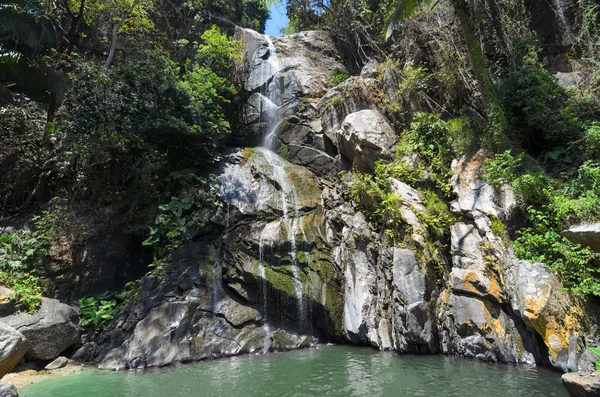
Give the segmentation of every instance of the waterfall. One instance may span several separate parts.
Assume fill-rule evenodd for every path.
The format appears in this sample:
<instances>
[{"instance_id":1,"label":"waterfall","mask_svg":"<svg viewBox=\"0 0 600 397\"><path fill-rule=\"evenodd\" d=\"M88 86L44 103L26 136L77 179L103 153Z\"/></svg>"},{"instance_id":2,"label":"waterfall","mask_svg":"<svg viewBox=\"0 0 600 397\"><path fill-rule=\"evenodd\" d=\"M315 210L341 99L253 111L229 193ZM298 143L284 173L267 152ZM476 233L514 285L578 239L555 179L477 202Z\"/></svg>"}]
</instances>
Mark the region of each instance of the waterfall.
<instances>
[{"instance_id":1,"label":"waterfall","mask_svg":"<svg viewBox=\"0 0 600 397\"><path fill-rule=\"evenodd\" d=\"M261 87L260 116L265 125L261 145L264 149L265 158L273 170L273 177L279 186L281 194L282 216L281 224L286 230L291 247L290 255L292 263L291 267L298 310L298 320L301 325L306 322L306 313L303 300L302 283L300 278L297 255L296 233L297 233L296 223L289 215L289 209L293 209L295 215L299 210L299 202L298 195L285 171L285 163L274 152L277 148L277 130L284 120L282 112L283 102L281 98L277 98L277 79L281 71L285 69L283 62L279 59L274 45L270 37L265 36L267 44L266 51L261 52L261 57L270 67L262 67L263 73L270 73L275 72L270 79L265 75L262 80L267 82ZM259 251L259 276L265 278L263 243L261 235ZM267 310L266 280L263 287L263 308L266 315Z\"/></svg>"}]
</instances>

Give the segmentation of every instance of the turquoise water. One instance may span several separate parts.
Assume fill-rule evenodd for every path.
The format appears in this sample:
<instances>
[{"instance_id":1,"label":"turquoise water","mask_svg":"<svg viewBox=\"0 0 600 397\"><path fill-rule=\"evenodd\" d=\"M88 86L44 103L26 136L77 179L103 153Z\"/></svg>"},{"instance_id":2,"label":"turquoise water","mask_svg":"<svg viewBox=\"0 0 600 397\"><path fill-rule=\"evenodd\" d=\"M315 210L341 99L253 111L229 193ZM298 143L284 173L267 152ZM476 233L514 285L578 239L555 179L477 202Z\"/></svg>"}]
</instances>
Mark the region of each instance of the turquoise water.
<instances>
[{"instance_id":1,"label":"turquoise water","mask_svg":"<svg viewBox=\"0 0 600 397\"><path fill-rule=\"evenodd\" d=\"M75 374L51 378L29 386L20 390L22 397L165 397L170 396L220 397L289 396L400 396L413 397L480 396L484 397L535 396L568 396L560 381L560 374L545 368L531 368L525 365L487 364L474 360L436 356L401 356L391 353L382 353L372 349L335 346L324 346L320 348L274 355L247 356L183 365L172 368L139 373L90 370Z\"/></svg>"}]
</instances>

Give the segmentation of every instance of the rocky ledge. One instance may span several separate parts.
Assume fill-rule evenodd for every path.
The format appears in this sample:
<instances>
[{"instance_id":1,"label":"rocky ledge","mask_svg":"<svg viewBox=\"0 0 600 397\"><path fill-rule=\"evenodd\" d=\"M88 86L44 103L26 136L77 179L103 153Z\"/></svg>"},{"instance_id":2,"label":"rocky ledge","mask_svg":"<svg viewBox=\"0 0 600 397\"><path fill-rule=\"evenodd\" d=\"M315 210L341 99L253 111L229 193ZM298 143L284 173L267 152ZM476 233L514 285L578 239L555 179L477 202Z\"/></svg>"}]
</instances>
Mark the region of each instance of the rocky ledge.
<instances>
[{"instance_id":1,"label":"rocky ledge","mask_svg":"<svg viewBox=\"0 0 600 397\"><path fill-rule=\"evenodd\" d=\"M582 376L577 373L567 373L562 376L561 381L572 397L581 397L600 396L600 379L598 376L594 377L587 374Z\"/></svg>"}]
</instances>

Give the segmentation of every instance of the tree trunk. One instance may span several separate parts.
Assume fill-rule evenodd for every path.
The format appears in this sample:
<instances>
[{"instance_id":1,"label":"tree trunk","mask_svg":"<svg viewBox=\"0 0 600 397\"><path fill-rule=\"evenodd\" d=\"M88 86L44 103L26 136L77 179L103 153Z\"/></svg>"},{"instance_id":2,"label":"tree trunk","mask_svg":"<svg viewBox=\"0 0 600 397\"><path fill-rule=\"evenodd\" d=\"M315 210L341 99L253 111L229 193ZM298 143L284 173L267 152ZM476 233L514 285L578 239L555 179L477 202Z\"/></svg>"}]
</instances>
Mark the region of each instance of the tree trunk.
<instances>
[{"instance_id":1,"label":"tree trunk","mask_svg":"<svg viewBox=\"0 0 600 397\"><path fill-rule=\"evenodd\" d=\"M111 45L108 57L104 65L103 70L104 74L107 74L110 66L114 58L114 56L116 48L118 36L118 31L120 28L121 24L119 23L113 27Z\"/></svg>"},{"instance_id":2,"label":"tree trunk","mask_svg":"<svg viewBox=\"0 0 600 397\"><path fill-rule=\"evenodd\" d=\"M117 44L118 36L118 32L130 16L134 9L139 4L141 0L135 0L130 7L122 16L119 22L113 27L112 34L111 46L110 48L108 57L104 65L103 70L104 74L107 74L109 68L113 61Z\"/></svg>"}]
</instances>

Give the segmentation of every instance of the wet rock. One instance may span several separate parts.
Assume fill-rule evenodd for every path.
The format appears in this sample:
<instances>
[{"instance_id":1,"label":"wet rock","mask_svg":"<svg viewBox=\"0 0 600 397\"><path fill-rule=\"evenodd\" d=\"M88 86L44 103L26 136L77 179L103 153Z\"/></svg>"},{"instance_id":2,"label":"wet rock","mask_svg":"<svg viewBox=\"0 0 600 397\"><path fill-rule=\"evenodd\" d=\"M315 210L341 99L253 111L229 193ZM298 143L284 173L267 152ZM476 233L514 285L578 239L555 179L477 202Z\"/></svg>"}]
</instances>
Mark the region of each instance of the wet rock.
<instances>
[{"instance_id":1,"label":"wet rock","mask_svg":"<svg viewBox=\"0 0 600 397\"><path fill-rule=\"evenodd\" d=\"M392 160L394 153L394 147L397 143L394 131L381 113L373 110L364 110L350 114L345 118L341 128L337 133L337 140L340 152L348 161L354 169L365 172L372 170L376 161L383 159Z\"/></svg>"},{"instance_id":2,"label":"wet rock","mask_svg":"<svg viewBox=\"0 0 600 397\"><path fill-rule=\"evenodd\" d=\"M340 168L337 161L326 153L314 148L303 146L288 145L288 158L290 162L304 166L318 176L322 177L333 176L338 172Z\"/></svg>"},{"instance_id":3,"label":"wet rock","mask_svg":"<svg viewBox=\"0 0 600 397\"><path fill-rule=\"evenodd\" d=\"M278 72L282 69L276 62L269 61L270 57L277 56L269 51L269 45L267 41L267 37L249 29L238 28L236 31L236 38L244 43L247 78L245 84L245 88L249 91L253 91L266 83Z\"/></svg>"},{"instance_id":4,"label":"wet rock","mask_svg":"<svg viewBox=\"0 0 600 397\"><path fill-rule=\"evenodd\" d=\"M69 362L67 358L62 356L61 356L56 359L47 365L44 369L47 370L56 370L65 367L68 363Z\"/></svg>"},{"instance_id":5,"label":"wet rock","mask_svg":"<svg viewBox=\"0 0 600 397\"><path fill-rule=\"evenodd\" d=\"M561 235L565 237L571 241L577 244L588 247L596 252L600 252L600 223L595 223L591 224L586 224L578 225L561 232Z\"/></svg>"},{"instance_id":6,"label":"wet rock","mask_svg":"<svg viewBox=\"0 0 600 397\"><path fill-rule=\"evenodd\" d=\"M450 312L448 314L453 321L448 339L453 351L457 354L493 362L521 362L530 361L535 352L527 350L532 344L527 335L524 340L515 323L499 306L487 301L473 297L456 295L452 294L449 299Z\"/></svg>"},{"instance_id":7,"label":"wet rock","mask_svg":"<svg viewBox=\"0 0 600 397\"><path fill-rule=\"evenodd\" d=\"M245 149L224 166L224 170L220 177L221 187L219 194L222 200L237 208L243 214L272 213L272 212L283 213L285 204L282 200L281 188L284 190L285 196L293 195L298 207L305 210L318 207L321 203L321 192L314 174L305 168L288 162L269 150L263 148Z\"/></svg>"},{"instance_id":8,"label":"wet rock","mask_svg":"<svg viewBox=\"0 0 600 397\"><path fill-rule=\"evenodd\" d=\"M596 377L592 377L587 374L583 376L579 376L577 372L573 373L566 373L561 377L561 381L566 388L570 396L575 397L585 397L600 396L600 378Z\"/></svg>"},{"instance_id":9,"label":"wet rock","mask_svg":"<svg viewBox=\"0 0 600 397\"><path fill-rule=\"evenodd\" d=\"M26 338L18 331L0 322L0 378L13 369L18 364L25 354L28 348Z\"/></svg>"},{"instance_id":10,"label":"wet rock","mask_svg":"<svg viewBox=\"0 0 600 397\"><path fill-rule=\"evenodd\" d=\"M407 306L406 325L406 332L405 336L408 342L413 346L411 350L420 345L428 346L428 350L417 349L417 351L435 352L437 349L435 345L437 341L431 320L431 315L429 305L426 301L419 301Z\"/></svg>"},{"instance_id":11,"label":"wet rock","mask_svg":"<svg viewBox=\"0 0 600 397\"><path fill-rule=\"evenodd\" d=\"M42 298L41 306L36 314L19 313L3 318L2 321L14 328L24 335L28 342L29 348L26 353L26 356L33 359L48 360L55 358L66 349L79 342L80 338L79 319L79 312L77 309L53 299Z\"/></svg>"},{"instance_id":12,"label":"wet rock","mask_svg":"<svg viewBox=\"0 0 600 397\"><path fill-rule=\"evenodd\" d=\"M18 397L19 395L16 388L12 383L4 382L0 382L0 397Z\"/></svg>"}]
</instances>

